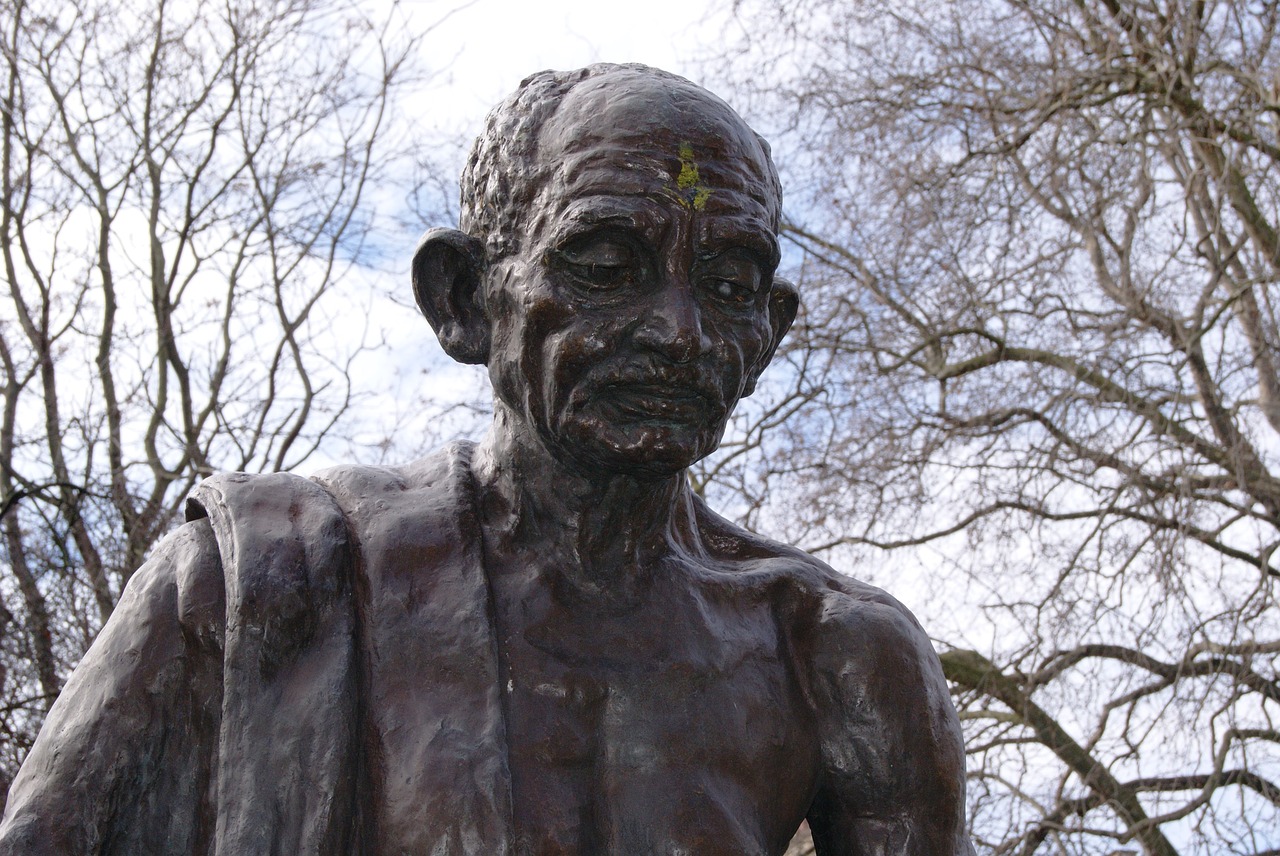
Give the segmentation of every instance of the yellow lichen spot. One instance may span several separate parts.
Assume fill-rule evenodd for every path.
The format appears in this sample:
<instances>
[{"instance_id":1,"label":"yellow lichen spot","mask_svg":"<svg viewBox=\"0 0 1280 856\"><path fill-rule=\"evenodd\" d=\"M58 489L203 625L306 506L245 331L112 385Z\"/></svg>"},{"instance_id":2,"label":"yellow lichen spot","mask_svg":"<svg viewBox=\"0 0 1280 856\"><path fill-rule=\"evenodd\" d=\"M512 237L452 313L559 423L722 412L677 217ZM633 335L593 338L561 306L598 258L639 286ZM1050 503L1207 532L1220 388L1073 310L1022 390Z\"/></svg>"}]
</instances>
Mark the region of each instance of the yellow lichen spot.
<instances>
[{"instance_id":1,"label":"yellow lichen spot","mask_svg":"<svg viewBox=\"0 0 1280 856\"><path fill-rule=\"evenodd\" d=\"M687 190L695 186L699 182L698 168L693 159L693 153L692 146L688 143L681 143L679 153L681 167L677 179L677 186L682 190Z\"/></svg>"},{"instance_id":2,"label":"yellow lichen spot","mask_svg":"<svg viewBox=\"0 0 1280 856\"><path fill-rule=\"evenodd\" d=\"M691 144L682 142L679 149L680 171L677 177L677 187L683 191L692 191L691 204L695 210L702 210L711 194L711 189L700 185L699 173Z\"/></svg>"}]
</instances>

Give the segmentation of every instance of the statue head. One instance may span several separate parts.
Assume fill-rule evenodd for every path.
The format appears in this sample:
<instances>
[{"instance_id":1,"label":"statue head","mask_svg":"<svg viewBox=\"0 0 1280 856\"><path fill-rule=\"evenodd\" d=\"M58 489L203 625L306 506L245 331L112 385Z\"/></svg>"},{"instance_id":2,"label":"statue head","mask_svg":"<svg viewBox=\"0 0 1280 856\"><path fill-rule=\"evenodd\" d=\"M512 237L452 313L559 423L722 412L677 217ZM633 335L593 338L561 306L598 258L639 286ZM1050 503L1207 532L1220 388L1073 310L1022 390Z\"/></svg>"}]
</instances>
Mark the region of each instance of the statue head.
<instances>
[{"instance_id":1,"label":"statue head","mask_svg":"<svg viewBox=\"0 0 1280 856\"><path fill-rule=\"evenodd\" d=\"M420 243L413 265L415 295L446 350L455 360L488 365L500 417L533 434L562 462L576 470L662 475L676 472L715 450L736 401L750 393L796 314L795 288L775 276L782 191L766 144L725 102L683 78L639 65L597 65L576 72L535 74L490 114L462 176L461 230L430 230Z\"/></svg>"}]
</instances>

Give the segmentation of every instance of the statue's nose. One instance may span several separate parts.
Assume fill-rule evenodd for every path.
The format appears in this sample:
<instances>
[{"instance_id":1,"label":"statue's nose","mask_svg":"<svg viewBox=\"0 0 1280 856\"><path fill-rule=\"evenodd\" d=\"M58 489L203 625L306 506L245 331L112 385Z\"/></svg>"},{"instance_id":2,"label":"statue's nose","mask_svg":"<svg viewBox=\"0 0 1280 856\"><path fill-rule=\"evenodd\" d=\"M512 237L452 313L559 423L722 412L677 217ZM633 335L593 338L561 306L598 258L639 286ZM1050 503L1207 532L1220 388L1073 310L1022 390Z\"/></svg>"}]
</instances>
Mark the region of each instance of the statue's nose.
<instances>
[{"instance_id":1,"label":"statue's nose","mask_svg":"<svg viewBox=\"0 0 1280 856\"><path fill-rule=\"evenodd\" d=\"M686 277L671 278L664 287L655 292L646 313L636 330L635 337L637 343L677 362L689 362L707 351L711 344L702 327L700 308L695 298L691 284Z\"/></svg>"}]
</instances>

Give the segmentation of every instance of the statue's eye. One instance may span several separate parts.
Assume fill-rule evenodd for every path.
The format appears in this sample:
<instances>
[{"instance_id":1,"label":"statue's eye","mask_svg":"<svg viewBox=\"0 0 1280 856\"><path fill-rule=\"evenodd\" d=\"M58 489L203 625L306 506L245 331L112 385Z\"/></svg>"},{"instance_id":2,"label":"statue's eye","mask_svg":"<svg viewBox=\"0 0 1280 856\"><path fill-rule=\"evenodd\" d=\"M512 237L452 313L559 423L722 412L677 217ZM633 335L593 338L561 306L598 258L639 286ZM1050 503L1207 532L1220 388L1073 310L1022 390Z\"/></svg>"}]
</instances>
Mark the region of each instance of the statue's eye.
<instances>
[{"instance_id":1,"label":"statue's eye","mask_svg":"<svg viewBox=\"0 0 1280 856\"><path fill-rule=\"evenodd\" d=\"M619 288L636 283L643 276L643 265L637 252L624 241L607 238L594 238L572 244L558 251L556 255L561 265L572 277L590 288L603 290Z\"/></svg>"},{"instance_id":2,"label":"statue's eye","mask_svg":"<svg viewBox=\"0 0 1280 856\"><path fill-rule=\"evenodd\" d=\"M751 257L734 253L719 256L709 260L705 263L699 277L702 287L715 301L733 308L744 308L754 304L761 289L764 278L760 267Z\"/></svg>"},{"instance_id":3,"label":"statue's eye","mask_svg":"<svg viewBox=\"0 0 1280 856\"><path fill-rule=\"evenodd\" d=\"M744 304L750 302L754 296L754 290L737 281L725 279L713 279L709 281L708 286L714 296L723 301L738 304Z\"/></svg>"}]
</instances>

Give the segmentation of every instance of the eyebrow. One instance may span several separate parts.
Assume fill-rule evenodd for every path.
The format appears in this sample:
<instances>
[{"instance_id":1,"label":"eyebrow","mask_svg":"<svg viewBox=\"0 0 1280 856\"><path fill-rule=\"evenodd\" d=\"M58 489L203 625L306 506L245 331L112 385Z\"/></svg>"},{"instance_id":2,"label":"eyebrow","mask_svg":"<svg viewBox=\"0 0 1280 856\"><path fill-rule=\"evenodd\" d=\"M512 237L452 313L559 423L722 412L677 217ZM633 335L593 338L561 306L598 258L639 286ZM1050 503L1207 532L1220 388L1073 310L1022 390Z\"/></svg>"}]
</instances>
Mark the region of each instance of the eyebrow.
<instances>
[{"instance_id":1,"label":"eyebrow","mask_svg":"<svg viewBox=\"0 0 1280 856\"><path fill-rule=\"evenodd\" d=\"M704 218L698 240L713 248L714 252L718 253L737 248L744 248L772 270L779 264L781 256L779 244L773 231L762 219L748 215L724 215Z\"/></svg>"},{"instance_id":2,"label":"eyebrow","mask_svg":"<svg viewBox=\"0 0 1280 856\"><path fill-rule=\"evenodd\" d=\"M552 229L553 243L559 243L566 239L571 233L584 226L616 226L639 230L652 240L658 240L668 226L669 216L660 204L643 196L632 196L622 197L604 194L576 198L567 205Z\"/></svg>"}]
</instances>

